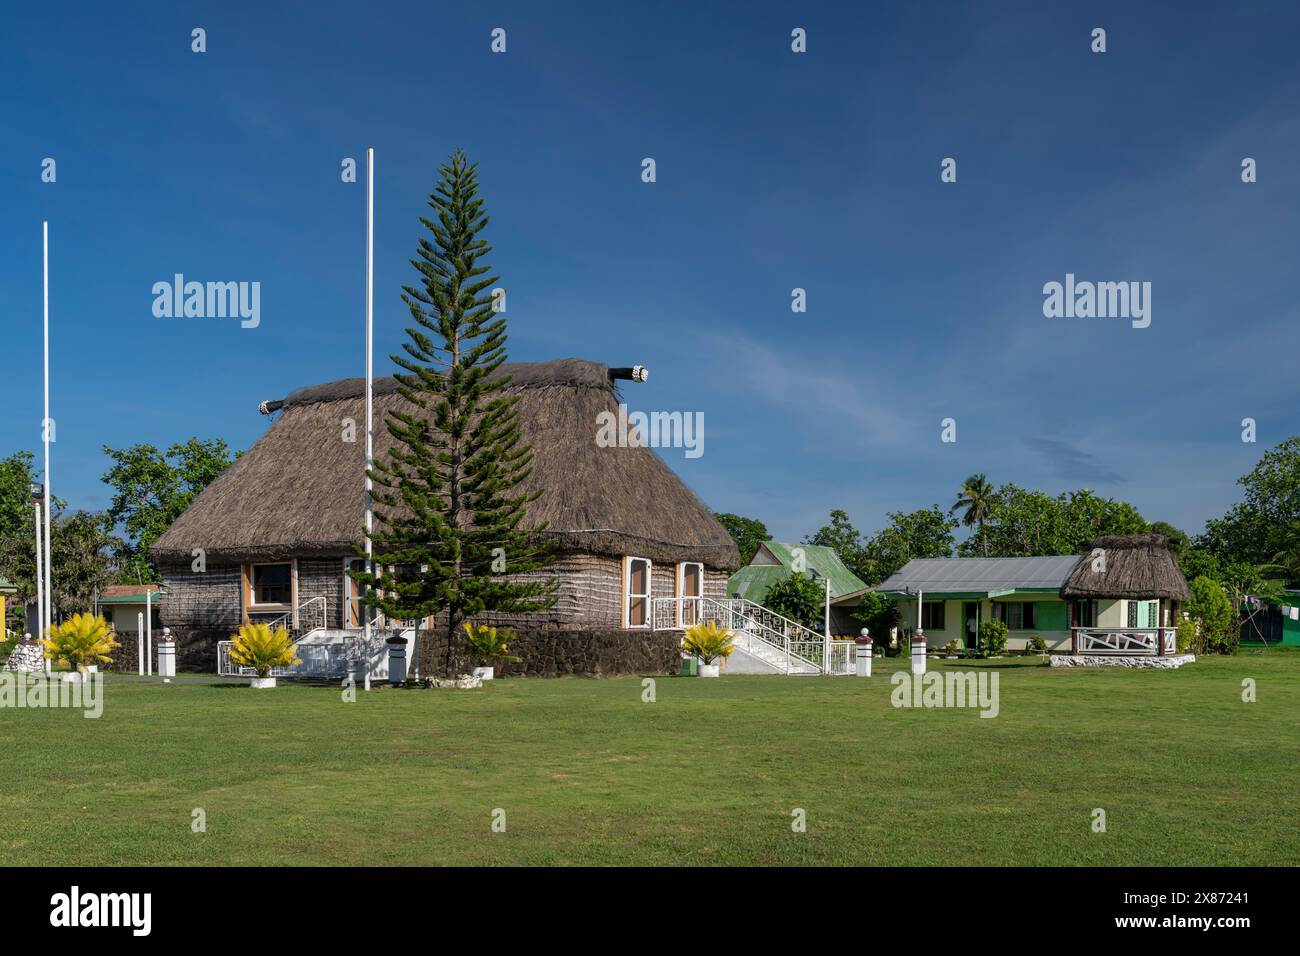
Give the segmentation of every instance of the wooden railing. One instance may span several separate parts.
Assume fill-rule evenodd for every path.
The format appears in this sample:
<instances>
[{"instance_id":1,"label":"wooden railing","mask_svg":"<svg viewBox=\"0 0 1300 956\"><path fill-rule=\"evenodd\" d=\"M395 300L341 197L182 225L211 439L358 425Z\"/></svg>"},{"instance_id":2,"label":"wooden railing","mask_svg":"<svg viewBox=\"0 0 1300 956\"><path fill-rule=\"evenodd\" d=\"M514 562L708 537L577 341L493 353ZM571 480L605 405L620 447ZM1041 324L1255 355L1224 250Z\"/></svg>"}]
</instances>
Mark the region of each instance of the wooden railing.
<instances>
[{"instance_id":1,"label":"wooden railing","mask_svg":"<svg viewBox=\"0 0 1300 956\"><path fill-rule=\"evenodd\" d=\"M1077 627L1072 629L1072 652L1077 655L1106 655L1161 656L1176 653L1176 631L1172 628L1137 628Z\"/></svg>"}]
</instances>

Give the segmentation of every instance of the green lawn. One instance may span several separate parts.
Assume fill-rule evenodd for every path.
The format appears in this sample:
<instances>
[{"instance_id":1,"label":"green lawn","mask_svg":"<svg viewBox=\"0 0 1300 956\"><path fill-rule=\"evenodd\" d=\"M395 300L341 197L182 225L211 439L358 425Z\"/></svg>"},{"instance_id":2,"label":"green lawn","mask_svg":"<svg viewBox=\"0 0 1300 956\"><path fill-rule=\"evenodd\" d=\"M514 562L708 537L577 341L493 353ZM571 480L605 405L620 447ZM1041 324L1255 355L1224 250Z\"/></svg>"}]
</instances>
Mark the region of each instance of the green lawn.
<instances>
[{"instance_id":1,"label":"green lawn","mask_svg":"<svg viewBox=\"0 0 1300 956\"><path fill-rule=\"evenodd\" d=\"M100 720L61 710L1 710L0 864L781 864L1294 865L1300 862L1300 654L1275 651L1201 660L1178 671L1053 670L1021 658L972 664L1001 673L1000 716L982 720L976 711L891 708L890 659L871 680L767 677L659 678L655 703L643 703L640 679L506 680L477 691L376 690L346 704L337 688L296 686L254 692L241 682L185 676L171 686L111 675ZM1240 700L1244 677L1257 680L1258 702ZM791 832L792 808L806 810L807 832ZM507 832L491 832L493 808L507 811ZM1106 810L1107 833L1091 832L1092 810ZM191 832L193 809L206 810L206 833Z\"/></svg>"}]
</instances>

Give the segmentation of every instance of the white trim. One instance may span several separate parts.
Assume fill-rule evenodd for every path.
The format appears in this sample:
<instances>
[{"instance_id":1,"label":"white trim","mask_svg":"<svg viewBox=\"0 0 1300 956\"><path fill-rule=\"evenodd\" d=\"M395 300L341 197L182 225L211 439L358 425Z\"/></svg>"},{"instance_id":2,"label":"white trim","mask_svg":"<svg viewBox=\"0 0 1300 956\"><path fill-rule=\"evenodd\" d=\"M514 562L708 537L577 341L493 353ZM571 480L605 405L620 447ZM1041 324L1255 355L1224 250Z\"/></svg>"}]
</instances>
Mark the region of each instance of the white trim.
<instances>
[{"instance_id":1,"label":"white trim","mask_svg":"<svg viewBox=\"0 0 1300 956\"><path fill-rule=\"evenodd\" d=\"M705 588L704 567L701 561L684 561L677 564L676 575L675 595L676 599L676 622L679 627L683 625L683 609L686 598L703 598ZM686 595L684 590L685 570L689 565L698 568L698 579L699 593L694 595Z\"/></svg>"},{"instance_id":2,"label":"white trim","mask_svg":"<svg viewBox=\"0 0 1300 956\"><path fill-rule=\"evenodd\" d=\"M650 559L629 555L624 558L624 567L621 584L622 590L623 616L622 624L624 629L651 629L652 625L653 563ZM633 594L630 590L632 575L632 565L633 561L643 561L646 566L646 591L645 595ZM630 624L632 598L645 597L645 624Z\"/></svg>"},{"instance_id":3,"label":"white trim","mask_svg":"<svg viewBox=\"0 0 1300 956\"><path fill-rule=\"evenodd\" d=\"M248 605L246 609L247 613L269 613L277 609L293 609L295 605L296 591L296 559L278 561L270 561L248 562ZM290 568L290 593L288 602L260 603L256 601L256 584L254 574L254 568L261 566L278 566L287 564Z\"/></svg>"}]
</instances>

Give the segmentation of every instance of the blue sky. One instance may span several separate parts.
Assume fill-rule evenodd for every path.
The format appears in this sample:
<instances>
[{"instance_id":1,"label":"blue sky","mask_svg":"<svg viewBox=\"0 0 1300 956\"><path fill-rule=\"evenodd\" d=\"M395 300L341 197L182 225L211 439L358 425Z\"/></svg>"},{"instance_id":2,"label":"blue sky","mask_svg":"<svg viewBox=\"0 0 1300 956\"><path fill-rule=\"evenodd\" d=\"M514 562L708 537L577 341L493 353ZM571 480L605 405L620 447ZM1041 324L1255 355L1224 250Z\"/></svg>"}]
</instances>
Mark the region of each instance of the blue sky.
<instances>
[{"instance_id":1,"label":"blue sky","mask_svg":"<svg viewBox=\"0 0 1300 956\"><path fill-rule=\"evenodd\" d=\"M1293 67L1300 9L1290 3L704 3L646 4L28 4L7 12L0 50L0 312L6 358L0 454L38 446L40 416L40 221L50 220L56 489L76 507L105 507L103 446L220 436L243 449L266 430L257 402L363 370L363 185L340 182L340 160L377 148L376 369L386 372L408 318L399 296L437 165L458 145L479 162L496 268L509 292L512 359L580 358L650 367L651 382L624 390L633 408L704 412L705 455L663 455L710 507L760 517L779 538L800 538L839 506L869 532L890 512L947 503L970 472L1053 492L1087 486L1194 532L1238 498L1235 479L1295 428L1300 327L1296 301L1300 73ZM154 318L152 286L180 271L189 279L261 282L261 326L242 330L234 319ZM1152 322L1044 318L1042 285L1070 272L1085 280L1152 282ZM1241 158L1258 160L1259 182L1241 183ZM1089 52L1091 28L1107 29L1107 53ZM193 27L207 29L208 53L189 52ZM1243 444L1240 421L1257 419L1259 444ZM507 29L507 53L489 52L492 28ZM942 158L958 160L957 183L940 183ZM807 29L808 53L790 52L792 28ZM957 419L957 443L940 442L942 418ZM808 312L791 313L792 288L807 289ZM40 182L42 158L57 160L57 183ZM656 159L657 183L640 181L642 158Z\"/></svg>"}]
</instances>

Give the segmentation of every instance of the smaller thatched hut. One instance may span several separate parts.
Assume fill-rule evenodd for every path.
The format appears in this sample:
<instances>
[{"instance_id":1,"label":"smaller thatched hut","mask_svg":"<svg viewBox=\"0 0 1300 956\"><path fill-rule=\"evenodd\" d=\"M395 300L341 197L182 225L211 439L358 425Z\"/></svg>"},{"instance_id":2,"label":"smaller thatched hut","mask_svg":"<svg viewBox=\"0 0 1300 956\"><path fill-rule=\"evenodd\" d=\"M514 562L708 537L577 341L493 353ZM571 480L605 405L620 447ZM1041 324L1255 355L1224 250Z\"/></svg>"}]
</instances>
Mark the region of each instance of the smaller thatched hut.
<instances>
[{"instance_id":1,"label":"smaller thatched hut","mask_svg":"<svg viewBox=\"0 0 1300 956\"><path fill-rule=\"evenodd\" d=\"M1161 642L1156 653L1171 653L1172 630L1178 623L1177 605L1190 599L1189 588L1165 537L1156 533L1124 536L1105 536L1094 540L1061 587L1061 596L1070 603L1072 628L1161 629Z\"/></svg>"},{"instance_id":2,"label":"smaller thatched hut","mask_svg":"<svg viewBox=\"0 0 1300 956\"><path fill-rule=\"evenodd\" d=\"M552 611L514 618L488 617L486 622L512 625L521 633L512 650L526 658L524 669L534 673L660 671L678 667L680 635L662 626L686 598L725 598L727 575L739 565L737 548L723 527L651 447L609 446L598 440L600 417L621 410L615 381L644 381L641 369L615 369L575 358L557 361L503 366L500 373L511 377L504 390L516 396L521 432L534 451L533 470L520 490L542 492L528 510L527 525L543 526L557 557L547 574L560 580L558 600ZM162 619L180 638L182 663L211 668L217 643L245 621L289 619L300 632L316 627L340 631L359 627L363 611L358 590L345 571L360 561L364 507L364 380L348 379L296 390L282 400L263 403L262 412L279 416L267 433L202 493L151 549L170 595ZM397 409L411 410L389 377L374 381L375 456L382 460L391 446L384 418Z\"/></svg>"}]
</instances>

